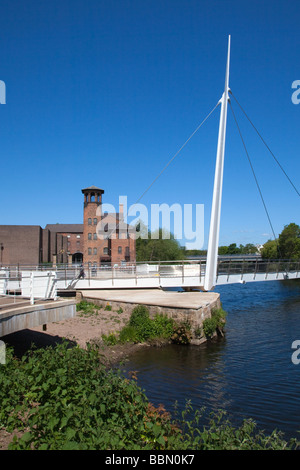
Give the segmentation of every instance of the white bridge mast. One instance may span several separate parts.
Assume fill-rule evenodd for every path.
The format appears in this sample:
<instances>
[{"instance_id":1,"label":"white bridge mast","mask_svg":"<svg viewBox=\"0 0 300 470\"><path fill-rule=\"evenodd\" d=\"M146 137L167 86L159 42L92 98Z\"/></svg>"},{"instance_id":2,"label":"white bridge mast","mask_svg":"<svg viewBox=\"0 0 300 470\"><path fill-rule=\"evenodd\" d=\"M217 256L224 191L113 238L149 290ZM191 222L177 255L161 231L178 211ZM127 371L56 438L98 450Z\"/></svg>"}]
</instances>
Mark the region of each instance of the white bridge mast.
<instances>
[{"instance_id":1,"label":"white bridge mast","mask_svg":"<svg viewBox=\"0 0 300 470\"><path fill-rule=\"evenodd\" d=\"M227 111L229 96L229 76L230 54L230 45L231 37L229 34L228 43L228 47L227 62L225 80L225 87L224 92L220 101L221 105L218 142L217 150L214 185L212 205L210 225L206 266L204 285L204 290L208 291L215 287L216 283L216 278L218 254L219 235L220 223L222 192L225 145L227 115Z\"/></svg>"}]
</instances>

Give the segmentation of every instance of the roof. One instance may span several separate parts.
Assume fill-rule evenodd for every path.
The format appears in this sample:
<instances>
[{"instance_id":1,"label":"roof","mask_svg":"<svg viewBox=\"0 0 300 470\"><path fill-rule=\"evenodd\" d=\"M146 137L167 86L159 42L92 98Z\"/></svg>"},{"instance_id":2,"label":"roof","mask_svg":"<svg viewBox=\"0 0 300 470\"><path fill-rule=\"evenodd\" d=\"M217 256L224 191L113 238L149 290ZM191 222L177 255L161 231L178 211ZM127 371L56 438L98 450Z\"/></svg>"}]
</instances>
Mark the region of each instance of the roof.
<instances>
[{"instance_id":1,"label":"roof","mask_svg":"<svg viewBox=\"0 0 300 470\"><path fill-rule=\"evenodd\" d=\"M82 189L82 192L94 190L95 191L100 191L103 195L104 191L104 190L93 185L92 186Z\"/></svg>"},{"instance_id":2,"label":"roof","mask_svg":"<svg viewBox=\"0 0 300 470\"><path fill-rule=\"evenodd\" d=\"M62 224L56 223L58 224L47 224L45 228L52 232L61 233L83 233L83 224Z\"/></svg>"}]
</instances>

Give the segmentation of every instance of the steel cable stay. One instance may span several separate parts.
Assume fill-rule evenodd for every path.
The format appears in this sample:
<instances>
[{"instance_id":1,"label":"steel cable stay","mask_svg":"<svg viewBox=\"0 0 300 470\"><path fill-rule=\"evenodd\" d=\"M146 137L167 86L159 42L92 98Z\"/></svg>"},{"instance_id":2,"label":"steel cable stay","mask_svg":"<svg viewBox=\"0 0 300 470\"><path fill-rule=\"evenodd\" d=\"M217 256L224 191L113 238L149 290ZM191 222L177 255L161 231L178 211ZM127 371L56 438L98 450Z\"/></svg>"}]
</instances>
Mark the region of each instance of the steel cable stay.
<instances>
[{"instance_id":1,"label":"steel cable stay","mask_svg":"<svg viewBox=\"0 0 300 470\"><path fill-rule=\"evenodd\" d=\"M179 154L192 138L208 119L213 113L219 105L221 101L218 101L218 102L214 107L202 121L196 128L188 138L177 151L164 167L151 183L139 197L136 201L134 205L138 204L140 201L151 188L154 184L170 165L173 161ZM107 236L109 237L115 232L116 232L119 227L119 223L117 223L115 228L113 228ZM125 219L127 219L128 213L128 211L125 217Z\"/></svg>"},{"instance_id":2,"label":"steel cable stay","mask_svg":"<svg viewBox=\"0 0 300 470\"><path fill-rule=\"evenodd\" d=\"M275 243L276 243L279 255L282 259L278 242L278 237L276 237L272 222L261 190L255 171L249 154L243 137L239 126L234 112L231 103L229 99L229 102L230 106L234 119L234 120L238 130L246 155L251 168L252 173L254 177L255 181L257 187L264 207L273 235ZM285 271L287 270L284 267Z\"/></svg>"},{"instance_id":3,"label":"steel cable stay","mask_svg":"<svg viewBox=\"0 0 300 470\"><path fill-rule=\"evenodd\" d=\"M215 106L197 127L184 143L169 161L148 187L147 188L141 195L137 200L135 204L137 204L144 196L150 189L153 185L164 172L173 161L179 154L191 139L208 119L218 106L220 104L220 100Z\"/></svg>"},{"instance_id":4,"label":"steel cable stay","mask_svg":"<svg viewBox=\"0 0 300 470\"><path fill-rule=\"evenodd\" d=\"M233 97L245 116L252 126L266 147L277 164L288 180L291 185L300 197L300 193L280 163L264 139L261 134L255 126L237 99L234 95L230 89L230 93Z\"/></svg>"}]
</instances>

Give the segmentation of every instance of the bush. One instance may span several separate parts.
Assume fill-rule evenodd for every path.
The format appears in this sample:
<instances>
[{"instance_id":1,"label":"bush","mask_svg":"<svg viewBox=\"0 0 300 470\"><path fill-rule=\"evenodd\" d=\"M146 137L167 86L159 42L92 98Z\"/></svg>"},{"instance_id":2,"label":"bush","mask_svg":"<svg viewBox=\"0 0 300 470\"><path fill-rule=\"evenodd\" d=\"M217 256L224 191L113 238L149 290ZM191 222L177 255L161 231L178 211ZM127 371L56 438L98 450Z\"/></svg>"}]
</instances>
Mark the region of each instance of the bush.
<instances>
[{"instance_id":1,"label":"bush","mask_svg":"<svg viewBox=\"0 0 300 470\"><path fill-rule=\"evenodd\" d=\"M109 345L114 345L118 343L118 339L116 335L113 333L111 333L107 335L103 334L102 337L102 341L103 339L104 344Z\"/></svg>"},{"instance_id":2,"label":"bush","mask_svg":"<svg viewBox=\"0 0 300 470\"><path fill-rule=\"evenodd\" d=\"M130 342L134 343L138 343L139 341L138 335L136 330L133 326L127 325L120 331L119 338L119 342L122 343Z\"/></svg>"},{"instance_id":3,"label":"bush","mask_svg":"<svg viewBox=\"0 0 300 470\"><path fill-rule=\"evenodd\" d=\"M224 420L224 415L213 417L207 426L199 426L200 415L188 405L178 420L171 417L162 406L154 407L134 381L121 376L119 372L109 370L100 363L99 349L90 346L86 349L75 347L71 348L65 343L56 347L30 351L19 360L14 358L11 350L7 348L6 365L0 368L0 426L9 432L18 431L9 447L12 450L151 450L223 450L297 449L298 445L296 440L286 442L280 432L274 431L269 437L260 432L255 434L255 422L247 420L238 428L234 428L229 421Z\"/></svg>"},{"instance_id":4,"label":"bush","mask_svg":"<svg viewBox=\"0 0 300 470\"><path fill-rule=\"evenodd\" d=\"M133 327L136 331L137 337L140 342L142 342L148 339L153 336L153 327L152 322L149 316L149 311L144 305L140 305L136 307L132 311L129 322L129 326Z\"/></svg>"},{"instance_id":5,"label":"bush","mask_svg":"<svg viewBox=\"0 0 300 470\"><path fill-rule=\"evenodd\" d=\"M178 344L184 345L189 344L192 338L192 335L190 330L190 326L185 323L180 323L182 324L176 325L173 328L173 335L172 333L171 339L173 343Z\"/></svg>"},{"instance_id":6,"label":"bush","mask_svg":"<svg viewBox=\"0 0 300 470\"><path fill-rule=\"evenodd\" d=\"M211 338L216 330L218 329L222 330L224 326L226 316L226 312L221 308L217 309L213 309L211 313L211 318L208 318L203 321L203 331L205 335L207 338Z\"/></svg>"},{"instance_id":7,"label":"bush","mask_svg":"<svg viewBox=\"0 0 300 470\"><path fill-rule=\"evenodd\" d=\"M159 314L155 314L154 319L152 321L153 337L168 339L170 339L173 333L174 324L174 320L170 318L167 317L167 315Z\"/></svg>"}]
</instances>

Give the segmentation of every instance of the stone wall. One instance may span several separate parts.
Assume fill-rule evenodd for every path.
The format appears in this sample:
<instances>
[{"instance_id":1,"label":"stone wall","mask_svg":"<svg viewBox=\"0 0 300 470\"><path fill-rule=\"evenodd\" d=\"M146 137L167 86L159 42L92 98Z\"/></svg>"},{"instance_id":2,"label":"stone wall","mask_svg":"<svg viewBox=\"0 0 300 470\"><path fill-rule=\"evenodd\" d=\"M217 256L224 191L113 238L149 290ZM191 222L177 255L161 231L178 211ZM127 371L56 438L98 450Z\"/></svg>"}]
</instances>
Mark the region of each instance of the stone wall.
<instances>
[{"instance_id":1,"label":"stone wall","mask_svg":"<svg viewBox=\"0 0 300 470\"><path fill-rule=\"evenodd\" d=\"M221 308L220 296L216 295L214 299L208 304L202 307L196 309L190 308L183 308L169 307L154 305L143 304L148 308L150 317L154 317L155 313L164 314L173 319L178 323L187 322L191 325L192 339L191 344L199 345L207 340L204 335L199 336L195 333L202 329L203 321L207 318L211 318L211 314L213 309ZM141 304L127 302L115 301L93 298L81 292L76 292L76 299L79 303L80 300L85 300L101 306L106 305L111 305L112 309L115 310L122 308L123 312L128 314L128 322L132 311L136 306Z\"/></svg>"}]
</instances>

